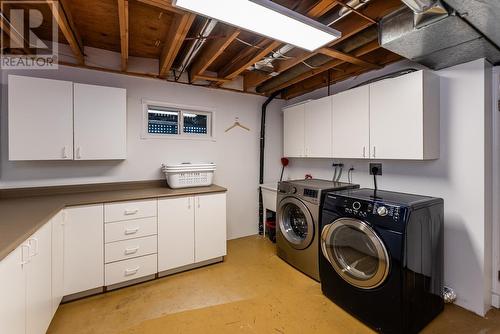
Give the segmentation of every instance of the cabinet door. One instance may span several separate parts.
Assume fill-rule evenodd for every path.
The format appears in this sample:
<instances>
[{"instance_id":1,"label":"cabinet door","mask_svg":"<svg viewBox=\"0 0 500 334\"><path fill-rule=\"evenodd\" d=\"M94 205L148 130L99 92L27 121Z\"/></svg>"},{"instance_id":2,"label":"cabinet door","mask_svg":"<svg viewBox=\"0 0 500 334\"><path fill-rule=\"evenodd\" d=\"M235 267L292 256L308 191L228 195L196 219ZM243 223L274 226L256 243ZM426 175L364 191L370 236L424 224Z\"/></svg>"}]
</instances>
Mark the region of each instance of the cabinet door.
<instances>
[{"instance_id":1,"label":"cabinet door","mask_svg":"<svg viewBox=\"0 0 500 334\"><path fill-rule=\"evenodd\" d=\"M334 95L333 100L333 156L336 158L369 158L369 136L370 132L369 125L369 119L370 115L369 106L369 86L362 86Z\"/></svg>"},{"instance_id":2,"label":"cabinet door","mask_svg":"<svg viewBox=\"0 0 500 334\"><path fill-rule=\"evenodd\" d=\"M61 211L51 220L52 224L52 315L54 315L64 295L64 228L63 211Z\"/></svg>"},{"instance_id":3,"label":"cabinet door","mask_svg":"<svg viewBox=\"0 0 500 334\"><path fill-rule=\"evenodd\" d=\"M22 245L0 261L0 333L19 334L26 334L26 277L27 265L23 265L23 260L30 258L27 245Z\"/></svg>"},{"instance_id":4,"label":"cabinet door","mask_svg":"<svg viewBox=\"0 0 500 334\"><path fill-rule=\"evenodd\" d=\"M74 116L75 160L126 159L126 89L90 85L78 84L74 83Z\"/></svg>"},{"instance_id":5,"label":"cabinet door","mask_svg":"<svg viewBox=\"0 0 500 334\"><path fill-rule=\"evenodd\" d=\"M180 197L182 198L162 199L158 201L158 271L160 272L187 265L194 263L195 253L194 237L195 231L194 218L194 213L195 197Z\"/></svg>"},{"instance_id":6,"label":"cabinet door","mask_svg":"<svg viewBox=\"0 0 500 334\"><path fill-rule=\"evenodd\" d=\"M386 159L423 159L423 71L419 71L396 78L383 80L370 85L370 143L371 147L370 154L371 158Z\"/></svg>"},{"instance_id":7,"label":"cabinet door","mask_svg":"<svg viewBox=\"0 0 500 334\"><path fill-rule=\"evenodd\" d=\"M10 75L8 79L8 96L9 160L56 160L73 159L73 84L70 82L19 76Z\"/></svg>"},{"instance_id":8,"label":"cabinet door","mask_svg":"<svg viewBox=\"0 0 500 334\"><path fill-rule=\"evenodd\" d=\"M305 128L304 124L305 108L304 104L294 106L284 109L284 156L289 157L303 157L305 154Z\"/></svg>"},{"instance_id":9,"label":"cabinet door","mask_svg":"<svg viewBox=\"0 0 500 334\"><path fill-rule=\"evenodd\" d=\"M52 231L52 225L50 221L28 239L31 249L31 260L28 266L26 290L26 334L34 334L45 333L49 326L52 318L52 270L51 266L52 252L52 243L51 239Z\"/></svg>"},{"instance_id":10,"label":"cabinet door","mask_svg":"<svg viewBox=\"0 0 500 334\"><path fill-rule=\"evenodd\" d=\"M82 292L104 286L104 267L103 204L93 205L65 208L65 215L64 254L64 295L70 295L75 293Z\"/></svg>"},{"instance_id":11,"label":"cabinet door","mask_svg":"<svg viewBox=\"0 0 500 334\"><path fill-rule=\"evenodd\" d=\"M329 96L324 98L312 101L305 104L305 157L322 158L327 158L332 157L332 97Z\"/></svg>"},{"instance_id":12,"label":"cabinet door","mask_svg":"<svg viewBox=\"0 0 500 334\"><path fill-rule=\"evenodd\" d=\"M195 209L195 262L200 262L211 259L227 255L226 254L226 193L221 194L203 195L195 197L196 204Z\"/></svg>"}]
</instances>

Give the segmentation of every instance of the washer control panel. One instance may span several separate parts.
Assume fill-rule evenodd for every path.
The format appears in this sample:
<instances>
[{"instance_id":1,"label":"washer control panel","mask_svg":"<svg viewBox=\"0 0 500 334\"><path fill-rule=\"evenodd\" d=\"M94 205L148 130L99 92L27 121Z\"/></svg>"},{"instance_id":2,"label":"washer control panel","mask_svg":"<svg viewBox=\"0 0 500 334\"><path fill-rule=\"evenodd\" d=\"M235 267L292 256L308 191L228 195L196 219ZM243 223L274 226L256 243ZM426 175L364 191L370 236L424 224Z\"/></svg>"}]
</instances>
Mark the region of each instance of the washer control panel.
<instances>
[{"instance_id":1,"label":"washer control panel","mask_svg":"<svg viewBox=\"0 0 500 334\"><path fill-rule=\"evenodd\" d=\"M382 203L363 201L352 199L344 199L343 204L342 211L347 214L362 218L373 217L385 218L384 220L392 221L395 222L399 221L402 214L402 210L400 206Z\"/></svg>"}]
</instances>

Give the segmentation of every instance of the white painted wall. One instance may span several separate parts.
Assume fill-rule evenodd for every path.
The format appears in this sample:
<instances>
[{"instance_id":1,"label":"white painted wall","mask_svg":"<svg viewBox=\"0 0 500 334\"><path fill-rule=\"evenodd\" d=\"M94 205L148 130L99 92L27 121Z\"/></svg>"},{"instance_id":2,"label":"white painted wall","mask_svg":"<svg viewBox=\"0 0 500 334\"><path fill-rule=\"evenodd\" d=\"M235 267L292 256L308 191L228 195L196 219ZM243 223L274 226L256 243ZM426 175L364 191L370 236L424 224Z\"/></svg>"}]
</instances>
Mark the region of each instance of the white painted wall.
<instances>
[{"instance_id":1,"label":"white painted wall","mask_svg":"<svg viewBox=\"0 0 500 334\"><path fill-rule=\"evenodd\" d=\"M1 137L0 188L40 186L157 179L161 178L160 167L161 163L190 161L195 162L211 161L217 164L215 183L228 188L228 238L235 238L258 233L258 202L259 138L261 106L265 98L258 96L170 83L154 79L142 78L62 66L59 70L6 71L1 72L2 82L0 133ZM66 80L82 83L126 88L128 97L127 130L128 159L124 161L108 161L12 162L8 161L7 129L7 77L8 73ZM216 141L157 139L141 139L142 113L141 99L148 99L186 105L210 107L216 110L215 130ZM267 121L266 182L279 179L282 133L281 99L269 104ZM225 134L225 129L233 124L235 117L239 117L241 122L250 128L250 133L238 128Z\"/></svg>"},{"instance_id":2,"label":"white painted wall","mask_svg":"<svg viewBox=\"0 0 500 334\"><path fill-rule=\"evenodd\" d=\"M492 305L495 307L500 308L500 283L498 275L500 271L500 205L497 204L500 203L500 117L498 101L500 100L500 67L495 67L493 73L493 123L493 184L493 210L492 243Z\"/></svg>"},{"instance_id":3,"label":"white painted wall","mask_svg":"<svg viewBox=\"0 0 500 334\"><path fill-rule=\"evenodd\" d=\"M483 316L491 305L491 240L492 214L491 128L491 68L483 59L442 70L438 72L441 78L441 156L440 160L419 162L405 161L383 161L383 175L378 180L381 189L442 197L445 201L445 284L455 289L458 295L457 304ZM287 177L300 178L309 173L318 178L332 178L333 172L330 159L292 159ZM407 67L422 67L408 62L403 62L390 66L378 73L371 73L330 87L334 93L344 90L373 77ZM352 166L356 169L354 173L354 182L364 187L373 187L373 180L368 174L368 161L358 160L340 160L348 168ZM325 88L302 97L301 100L326 96ZM356 136L356 128L354 124L352 135ZM300 99L296 99L287 103L296 103ZM345 172L342 180L348 180Z\"/></svg>"}]
</instances>

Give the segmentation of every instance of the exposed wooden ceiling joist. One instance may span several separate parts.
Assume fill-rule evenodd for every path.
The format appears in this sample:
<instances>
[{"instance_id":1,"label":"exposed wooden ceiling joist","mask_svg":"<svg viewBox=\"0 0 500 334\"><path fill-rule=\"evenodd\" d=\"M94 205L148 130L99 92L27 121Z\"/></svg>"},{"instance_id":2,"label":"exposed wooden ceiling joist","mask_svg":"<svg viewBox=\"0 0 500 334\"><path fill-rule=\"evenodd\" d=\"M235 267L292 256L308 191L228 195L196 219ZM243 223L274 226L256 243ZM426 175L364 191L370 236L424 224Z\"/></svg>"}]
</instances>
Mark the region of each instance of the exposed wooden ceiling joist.
<instances>
[{"instance_id":1,"label":"exposed wooden ceiling joist","mask_svg":"<svg viewBox=\"0 0 500 334\"><path fill-rule=\"evenodd\" d=\"M348 64L342 72L324 72L308 79L304 80L289 87L285 91L282 95L283 98L290 99L307 93L326 86L330 83L333 84L364 73L371 71L371 69L363 68L353 64ZM385 55L379 65L384 66L399 61L403 57L383 49L376 50L375 50L367 55L383 50ZM330 79L328 79L328 75L330 75Z\"/></svg>"},{"instance_id":2,"label":"exposed wooden ceiling joist","mask_svg":"<svg viewBox=\"0 0 500 334\"><path fill-rule=\"evenodd\" d=\"M129 48L129 11L128 0L118 0L118 9L120 29L121 56L121 67L122 71L126 71L128 66Z\"/></svg>"},{"instance_id":3,"label":"exposed wooden ceiling joist","mask_svg":"<svg viewBox=\"0 0 500 334\"><path fill-rule=\"evenodd\" d=\"M311 18L318 18L325 14L332 9L339 3L335 0L320 0L310 8L308 9L305 15ZM269 75L265 76L261 74L257 74L250 72L245 75L250 77L244 78L244 82L246 82L245 86L245 90L255 87L267 80L273 77ZM281 70L277 70L274 72L280 73L286 69Z\"/></svg>"},{"instance_id":4,"label":"exposed wooden ceiling joist","mask_svg":"<svg viewBox=\"0 0 500 334\"><path fill-rule=\"evenodd\" d=\"M163 78L167 76L178 53L193 22L196 16L195 14L189 13L176 15L176 16L165 41L164 45L160 59L160 64L159 75Z\"/></svg>"},{"instance_id":5,"label":"exposed wooden ceiling joist","mask_svg":"<svg viewBox=\"0 0 500 334\"><path fill-rule=\"evenodd\" d=\"M174 13L179 14L183 14L186 13L182 10L178 8L173 6L171 0L136 0L138 1L145 4L165 10Z\"/></svg>"},{"instance_id":6,"label":"exposed wooden ceiling joist","mask_svg":"<svg viewBox=\"0 0 500 334\"><path fill-rule=\"evenodd\" d=\"M25 41L23 36L18 32L14 29L13 30L10 21L9 23L0 11L0 28L3 33L8 37L10 41L14 42L16 46L23 46L22 48L25 53L27 53L27 49L24 46Z\"/></svg>"},{"instance_id":7,"label":"exposed wooden ceiling joist","mask_svg":"<svg viewBox=\"0 0 500 334\"><path fill-rule=\"evenodd\" d=\"M291 79L276 87L271 90L265 92L266 94L270 94L276 91L278 91L310 78L318 75L336 67L346 63L346 61L339 59L334 59L322 65L317 68L313 69ZM376 40L371 42L360 47L352 52L352 56L357 58L367 54L381 47Z\"/></svg>"},{"instance_id":8,"label":"exposed wooden ceiling joist","mask_svg":"<svg viewBox=\"0 0 500 334\"><path fill-rule=\"evenodd\" d=\"M231 28L226 32L226 36L209 41L208 41L206 46L191 67L190 76L192 80L198 79L207 69L220 55L237 37L240 33L240 30L235 28Z\"/></svg>"},{"instance_id":9,"label":"exposed wooden ceiling joist","mask_svg":"<svg viewBox=\"0 0 500 334\"><path fill-rule=\"evenodd\" d=\"M262 42L256 47L260 50L249 57L244 57L238 62L234 65L229 67L220 73L219 76L228 79L234 79L243 72L249 67L253 65L270 53L279 46L282 44L278 41L273 41L269 42L266 40Z\"/></svg>"},{"instance_id":10,"label":"exposed wooden ceiling joist","mask_svg":"<svg viewBox=\"0 0 500 334\"><path fill-rule=\"evenodd\" d=\"M318 50L318 52L323 54L329 56L333 58L339 59L344 61L350 63L363 67L374 69L379 69L382 67L377 65L363 60L355 56L344 53L337 50L332 49L328 48L322 48Z\"/></svg>"},{"instance_id":11,"label":"exposed wooden ceiling joist","mask_svg":"<svg viewBox=\"0 0 500 334\"><path fill-rule=\"evenodd\" d=\"M373 2L367 4L365 9L356 11L369 18L359 17L355 20L348 16L345 17L333 27L342 32L342 37L336 40L328 46L332 47L336 45L347 39L348 39L373 25L376 20L372 18L378 18L388 11L395 10L401 6L401 2L398 0L385 0L381 1ZM281 73L305 61L319 52L317 51L312 53L299 49L295 49L286 54L290 59L275 62L275 73ZM257 85L273 78L272 76L268 76L267 79L261 78Z\"/></svg>"},{"instance_id":12,"label":"exposed wooden ceiling joist","mask_svg":"<svg viewBox=\"0 0 500 334\"><path fill-rule=\"evenodd\" d=\"M73 21L69 5L67 0L58 0L58 6L54 6L53 1L45 0L49 5L56 20L71 49L79 64L83 64L85 59L84 56L84 49L82 41Z\"/></svg>"}]
</instances>

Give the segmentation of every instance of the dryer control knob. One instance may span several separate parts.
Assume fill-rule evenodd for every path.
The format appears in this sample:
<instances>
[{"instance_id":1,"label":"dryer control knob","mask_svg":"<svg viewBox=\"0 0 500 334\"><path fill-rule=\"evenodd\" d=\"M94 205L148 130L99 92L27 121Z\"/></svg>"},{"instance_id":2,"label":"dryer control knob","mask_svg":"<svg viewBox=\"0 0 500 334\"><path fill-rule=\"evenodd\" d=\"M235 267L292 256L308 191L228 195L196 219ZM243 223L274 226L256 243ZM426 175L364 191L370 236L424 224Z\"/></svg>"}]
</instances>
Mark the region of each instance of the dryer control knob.
<instances>
[{"instance_id":1,"label":"dryer control knob","mask_svg":"<svg viewBox=\"0 0 500 334\"><path fill-rule=\"evenodd\" d=\"M382 206L377 209L377 211L378 215L382 216L386 216L388 213L388 209L384 206Z\"/></svg>"},{"instance_id":2,"label":"dryer control knob","mask_svg":"<svg viewBox=\"0 0 500 334\"><path fill-rule=\"evenodd\" d=\"M297 192L297 188L296 187L292 187L290 190L291 195L292 194L296 194Z\"/></svg>"}]
</instances>

